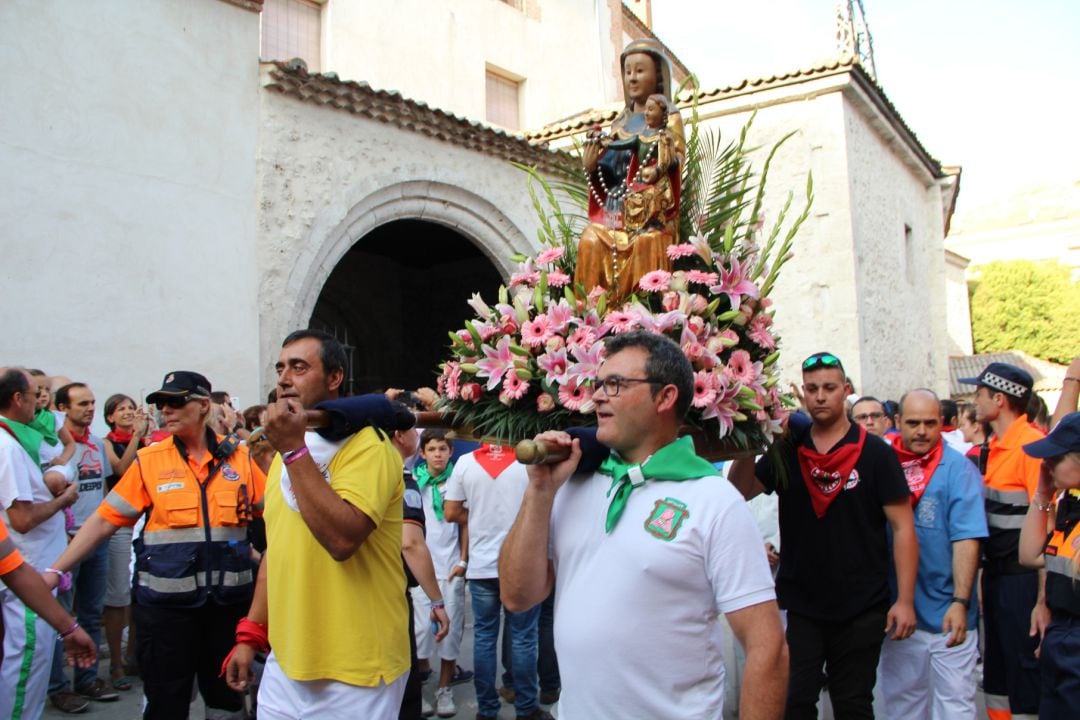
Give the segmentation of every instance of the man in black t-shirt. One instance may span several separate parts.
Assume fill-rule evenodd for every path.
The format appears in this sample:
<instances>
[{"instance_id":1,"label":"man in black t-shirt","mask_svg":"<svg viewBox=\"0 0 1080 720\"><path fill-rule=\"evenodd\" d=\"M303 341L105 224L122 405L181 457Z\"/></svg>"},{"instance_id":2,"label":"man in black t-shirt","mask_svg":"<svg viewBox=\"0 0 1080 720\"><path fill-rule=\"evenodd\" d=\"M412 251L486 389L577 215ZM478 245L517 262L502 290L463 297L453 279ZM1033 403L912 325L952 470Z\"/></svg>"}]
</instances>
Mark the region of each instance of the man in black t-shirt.
<instances>
[{"instance_id":1,"label":"man in black t-shirt","mask_svg":"<svg viewBox=\"0 0 1080 720\"><path fill-rule=\"evenodd\" d=\"M897 458L886 443L848 420L843 401L851 391L839 358L829 353L815 353L803 362L803 392L810 419L800 414L792 415L780 447L784 468L774 468L770 458L736 460L728 476L748 499L762 491L779 493L782 555L776 581L779 604L788 612L787 637L791 659L786 718L817 718L817 701L825 681L828 685L833 708L837 718L873 718L872 697L882 640L888 633L896 641L910 636L915 629L914 592L918 552L907 483ZM892 529L899 590L897 602L889 608L887 523Z\"/></svg>"}]
</instances>

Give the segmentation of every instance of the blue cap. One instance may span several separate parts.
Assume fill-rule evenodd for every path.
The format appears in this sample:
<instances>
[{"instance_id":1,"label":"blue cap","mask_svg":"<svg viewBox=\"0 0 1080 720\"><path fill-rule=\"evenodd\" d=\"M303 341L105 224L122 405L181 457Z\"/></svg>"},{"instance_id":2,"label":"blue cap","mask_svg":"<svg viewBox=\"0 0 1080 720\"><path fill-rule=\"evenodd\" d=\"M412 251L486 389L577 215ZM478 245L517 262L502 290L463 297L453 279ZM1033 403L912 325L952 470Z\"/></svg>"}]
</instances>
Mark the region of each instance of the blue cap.
<instances>
[{"instance_id":1,"label":"blue cap","mask_svg":"<svg viewBox=\"0 0 1080 720\"><path fill-rule=\"evenodd\" d=\"M1072 452L1080 452L1080 412L1074 412L1065 416L1057 425L1049 435L1040 440L1023 445L1023 449L1029 456L1042 459L1056 457Z\"/></svg>"}]
</instances>

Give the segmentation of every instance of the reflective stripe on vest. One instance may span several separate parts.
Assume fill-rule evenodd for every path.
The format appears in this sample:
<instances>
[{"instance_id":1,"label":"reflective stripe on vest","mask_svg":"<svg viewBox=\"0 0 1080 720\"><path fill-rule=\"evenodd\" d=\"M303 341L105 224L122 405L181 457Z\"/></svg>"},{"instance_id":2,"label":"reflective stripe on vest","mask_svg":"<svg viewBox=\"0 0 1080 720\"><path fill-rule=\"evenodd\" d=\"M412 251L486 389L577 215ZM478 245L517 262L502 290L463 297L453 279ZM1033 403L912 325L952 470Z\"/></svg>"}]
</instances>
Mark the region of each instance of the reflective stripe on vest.
<instances>
[{"instance_id":1,"label":"reflective stripe on vest","mask_svg":"<svg viewBox=\"0 0 1080 720\"><path fill-rule=\"evenodd\" d=\"M123 497L114 491L112 491L104 498L104 503L123 516L132 519L138 518L142 513L135 508Z\"/></svg>"},{"instance_id":2,"label":"reflective stripe on vest","mask_svg":"<svg viewBox=\"0 0 1080 720\"><path fill-rule=\"evenodd\" d=\"M992 529L1005 530L1018 530L1022 529L1029 505L1029 497L1026 491L1000 490L992 488L986 488L985 495L985 505L988 527Z\"/></svg>"},{"instance_id":3,"label":"reflective stripe on vest","mask_svg":"<svg viewBox=\"0 0 1080 720\"><path fill-rule=\"evenodd\" d=\"M146 531L141 535L146 546L162 545L180 543L200 543L205 542L207 533L205 528L200 527ZM246 527L230 527L216 526L210 528L210 541L216 542L244 541L247 537Z\"/></svg>"},{"instance_id":4,"label":"reflective stripe on vest","mask_svg":"<svg viewBox=\"0 0 1080 720\"><path fill-rule=\"evenodd\" d=\"M200 572L195 575L182 578L164 578L151 575L147 573L140 573L138 579L139 585L159 593L167 594L186 593L194 591L198 588L205 586L205 573ZM239 572L219 571L211 573L216 576L212 585L216 586L236 588L251 584L255 578L251 569Z\"/></svg>"}]
</instances>

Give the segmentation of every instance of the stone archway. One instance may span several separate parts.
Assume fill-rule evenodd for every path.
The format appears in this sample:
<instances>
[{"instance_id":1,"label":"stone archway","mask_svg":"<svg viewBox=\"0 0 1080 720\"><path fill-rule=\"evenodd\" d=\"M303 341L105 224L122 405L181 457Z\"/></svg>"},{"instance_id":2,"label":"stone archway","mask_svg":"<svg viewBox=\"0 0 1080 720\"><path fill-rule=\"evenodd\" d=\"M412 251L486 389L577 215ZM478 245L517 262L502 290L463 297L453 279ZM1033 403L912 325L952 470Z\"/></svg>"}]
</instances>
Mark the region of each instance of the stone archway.
<instances>
[{"instance_id":1,"label":"stone archway","mask_svg":"<svg viewBox=\"0 0 1080 720\"><path fill-rule=\"evenodd\" d=\"M308 325L331 332L345 344L351 361L345 387L351 395L391 387L411 389L423 386L434 386L437 365L447 358L447 331L460 327L473 313L465 301L476 291L493 302L502 276L470 240L449 227L416 219L391 221L357 240L326 279Z\"/></svg>"},{"instance_id":2,"label":"stone archway","mask_svg":"<svg viewBox=\"0 0 1080 720\"><path fill-rule=\"evenodd\" d=\"M287 328L306 327L313 322L331 329L350 328L349 344L354 347L354 391L362 392L382 385L401 386L433 383L437 361L446 355L446 331L459 327L470 312L464 301L477 290L492 302L499 282L508 277L514 265L510 258L514 254L533 251L522 230L491 202L459 187L440 182L417 180L387 186L370 194L355 204L320 244L301 251L288 275L286 293L293 301L287 321ZM430 362L420 371L421 360L402 362L407 349L403 338L371 337L371 333L382 334L388 325L355 318L399 313L403 307L409 316L423 315L425 307L438 307L424 328L411 323L412 343L421 343ZM461 282L426 285L437 291L424 298L418 291L407 296L386 289L388 279L405 277L410 282L397 284L398 289L412 282L410 268L427 277L462 277ZM384 291L380 297L347 292L350 278L372 277ZM450 254L459 253L458 263L445 252L427 256L441 258L437 263L424 259L426 251L441 240ZM394 361L389 370L372 356L374 344L384 344L383 357ZM382 272L364 274L365 264ZM393 247L379 247L388 241Z\"/></svg>"}]
</instances>

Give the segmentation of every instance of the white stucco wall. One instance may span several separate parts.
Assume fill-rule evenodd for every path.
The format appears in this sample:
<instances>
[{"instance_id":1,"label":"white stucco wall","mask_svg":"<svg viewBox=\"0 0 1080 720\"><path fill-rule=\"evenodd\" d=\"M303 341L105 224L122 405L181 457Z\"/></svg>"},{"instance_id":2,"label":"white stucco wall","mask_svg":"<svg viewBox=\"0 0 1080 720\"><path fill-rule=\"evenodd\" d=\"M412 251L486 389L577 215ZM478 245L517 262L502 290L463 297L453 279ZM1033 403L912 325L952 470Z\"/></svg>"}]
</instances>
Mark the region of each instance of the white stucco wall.
<instances>
[{"instance_id":1,"label":"white stucco wall","mask_svg":"<svg viewBox=\"0 0 1080 720\"><path fill-rule=\"evenodd\" d=\"M379 3L368 0L332 0L323 9L323 70L337 72L342 78L367 82L376 88L399 91L402 95L474 120L485 120L485 71L490 65L521 80L521 128L539 127L554 120L620 97L621 90L611 73L612 43L608 29L612 22L609 3L598 0L560 0L556 2L527 1L524 12L498 0L456 0L449 2L413 0Z\"/></svg>"},{"instance_id":2,"label":"white stucco wall","mask_svg":"<svg viewBox=\"0 0 1080 720\"><path fill-rule=\"evenodd\" d=\"M799 102L774 104L759 108L747 144L761 148L754 157L755 170L762 171L768 149L789 132L797 131L776 154L768 177L764 210L766 230L770 230L790 192L795 193L784 231L804 207L808 171L813 173L815 199L810 215L795 240L793 258L784 267L772 296L776 309L775 322L782 339L781 372L784 383L800 380L800 361L811 353L827 350L838 354L846 363L855 364L860 351L858 339L858 301L853 281L854 265L842 95L838 92L825 92ZM726 102L735 112L709 119L707 125L721 128L724 137L734 141L754 108ZM702 112L709 113L722 109L705 106Z\"/></svg>"},{"instance_id":3,"label":"white stucco wall","mask_svg":"<svg viewBox=\"0 0 1080 720\"><path fill-rule=\"evenodd\" d=\"M966 276L966 272L969 262L965 257L945 251L945 269L946 279L945 302L947 321L948 347L948 356L973 354L973 343L970 308L970 299Z\"/></svg>"},{"instance_id":4,"label":"white stucco wall","mask_svg":"<svg viewBox=\"0 0 1080 720\"><path fill-rule=\"evenodd\" d=\"M258 75L258 15L218 0L95 0L7 0L0 4L0 65L0 243L4 259L0 268L7 305L0 324L5 340L0 362L35 366L90 383L101 403L112 392L135 394L158 386L166 370L184 368L202 370L216 387L229 390L244 402L255 401L258 375L254 239L254 162Z\"/></svg>"},{"instance_id":5,"label":"white stucco wall","mask_svg":"<svg viewBox=\"0 0 1080 720\"><path fill-rule=\"evenodd\" d=\"M844 116L848 150L853 236L856 263L854 279L859 300L858 326L860 345L857 380L859 393L897 399L904 391L917 387L927 387L947 394L947 336L945 310L945 279L941 192L936 183L918 175L899 160L895 150L872 128L866 116L850 103L846 103ZM911 228L907 239L904 227Z\"/></svg>"},{"instance_id":6,"label":"white stucco wall","mask_svg":"<svg viewBox=\"0 0 1080 720\"><path fill-rule=\"evenodd\" d=\"M355 241L383 223L412 217L449 226L473 242L506 278L515 264L508 258L516 252L533 253L537 248L537 224L527 189L526 175L505 161L345 112L299 101L270 90L261 91L261 124L259 134L258 187L260 346L264 386L269 389L281 339L291 330L306 326L326 278Z\"/></svg>"}]
</instances>

